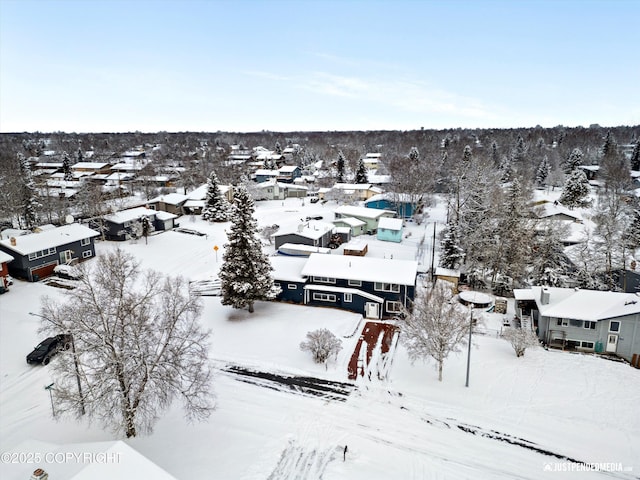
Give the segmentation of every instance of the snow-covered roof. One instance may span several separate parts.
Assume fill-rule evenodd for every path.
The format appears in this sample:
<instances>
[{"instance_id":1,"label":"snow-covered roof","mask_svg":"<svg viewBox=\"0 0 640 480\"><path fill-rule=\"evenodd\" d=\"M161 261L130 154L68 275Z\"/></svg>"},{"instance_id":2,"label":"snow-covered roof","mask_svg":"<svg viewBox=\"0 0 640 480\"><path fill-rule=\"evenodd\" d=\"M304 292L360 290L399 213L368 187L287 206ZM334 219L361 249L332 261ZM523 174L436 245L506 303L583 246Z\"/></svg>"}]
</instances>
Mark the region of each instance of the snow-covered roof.
<instances>
[{"instance_id":1,"label":"snow-covered roof","mask_svg":"<svg viewBox=\"0 0 640 480\"><path fill-rule=\"evenodd\" d=\"M203 184L187 194L189 200L205 200L207 194L208 188L207 184Z\"/></svg>"},{"instance_id":2,"label":"snow-covered roof","mask_svg":"<svg viewBox=\"0 0 640 480\"><path fill-rule=\"evenodd\" d=\"M378 221L378 226L380 229L384 229L397 231L401 231L403 226L403 220L398 218L383 217Z\"/></svg>"},{"instance_id":3,"label":"snow-covered roof","mask_svg":"<svg viewBox=\"0 0 640 480\"><path fill-rule=\"evenodd\" d=\"M284 166L279 169L278 172L283 173L291 173L295 171L297 169L299 169L299 167L295 165L290 165L292 166Z\"/></svg>"},{"instance_id":4,"label":"snow-covered roof","mask_svg":"<svg viewBox=\"0 0 640 480\"><path fill-rule=\"evenodd\" d=\"M383 193L374 195L365 201L365 205L374 201L387 200L391 202L399 202L412 203L415 199L411 195L404 193L400 193L387 192Z\"/></svg>"},{"instance_id":5,"label":"snow-covered roof","mask_svg":"<svg viewBox=\"0 0 640 480\"><path fill-rule=\"evenodd\" d=\"M285 230L277 232L273 237L278 237L284 235L296 234L303 237L311 239L319 239L329 231L333 230L336 227L331 223L319 221L310 221L298 226L297 230Z\"/></svg>"},{"instance_id":6,"label":"snow-covered roof","mask_svg":"<svg viewBox=\"0 0 640 480\"><path fill-rule=\"evenodd\" d=\"M545 287L545 292L549 293L549 301L546 305L541 302L541 287L532 287L535 299L541 315L557 318L567 318L590 321L596 321L640 313L640 295L631 293L611 292L565 288L557 288Z\"/></svg>"},{"instance_id":7,"label":"snow-covered roof","mask_svg":"<svg viewBox=\"0 0 640 480\"><path fill-rule=\"evenodd\" d=\"M21 236L14 237L16 240L16 245L12 247L10 239L0 240L2 245L22 255L26 255L46 249L60 246L79 241L83 239L99 236L99 233L83 225L77 223L73 223L53 229Z\"/></svg>"},{"instance_id":8,"label":"snow-covered roof","mask_svg":"<svg viewBox=\"0 0 640 480\"><path fill-rule=\"evenodd\" d=\"M278 170L260 169L258 169L255 171L255 175L266 176L274 176L274 177L278 175Z\"/></svg>"},{"instance_id":9,"label":"snow-covered roof","mask_svg":"<svg viewBox=\"0 0 640 480\"><path fill-rule=\"evenodd\" d=\"M391 176L389 175L372 174L368 174L367 177L369 182L373 184L386 184L391 183Z\"/></svg>"},{"instance_id":10,"label":"snow-covered roof","mask_svg":"<svg viewBox=\"0 0 640 480\"><path fill-rule=\"evenodd\" d=\"M121 224L129 221L136 220L143 216L153 216L160 212L149 209L145 207L138 207L130 209L117 212L104 216L104 219L112 222L117 224Z\"/></svg>"},{"instance_id":11,"label":"snow-covered roof","mask_svg":"<svg viewBox=\"0 0 640 480\"><path fill-rule=\"evenodd\" d=\"M514 298L517 300L535 300L535 293L532 289L528 288L526 289L513 289Z\"/></svg>"},{"instance_id":12,"label":"snow-covered roof","mask_svg":"<svg viewBox=\"0 0 640 480\"><path fill-rule=\"evenodd\" d=\"M459 270L443 268L444 267L437 267L435 271L435 275L438 276L443 276L459 278L460 276L460 272Z\"/></svg>"},{"instance_id":13,"label":"snow-covered roof","mask_svg":"<svg viewBox=\"0 0 640 480\"><path fill-rule=\"evenodd\" d=\"M79 162L70 167L73 169L81 169L98 170L104 168L110 164L103 162Z\"/></svg>"},{"instance_id":14,"label":"snow-covered roof","mask_svg":"<svg viewBox=\"0 0 640 480\"><path fill-rule=\"evenodd\" d=\"M14 257L5 252L1 250L0 251L0 264L5 263L11 262L14 258Z\"/></svg>"},{"instance_id":15,"label":"snow-covered roof","mask_svg":"<svg viewBox=\"0 0 640 480\"><path fill-rule=\"evenodd\" d=\"M56 444L32 440L27 440L11 451L18 452L29 452L42 458L61 459L60 461L46 461L44 465L33 464L32 472L39 466L45 470L51 480L58 479L87 480L111 480L117 478L148 478L156 480L175 480L177 479L122 440L68 444ZM23 465L15 464L16 469L10 468L3 469L3 479L8 480L27 480L29 469Z\"/></svg>"},{"instance_id":16,"label":"snow-covered roof","mask_svg":"<svg viewBox=\"0 0 640 480\"><path fill-rule=\"evenodd\" d=\"M376 159L381 157L381 153L377 153L371 152L365 155L365 158L367 158L371 159L376 158Z\"/></svg>"},{"instance_id":17,"label":"snow-covered roof","mask_svg":"<svg viewBox=\"0 0 640 480\"><path fill-rule=\"evenodd\" d=\"M161 195L147 201L151 203L161 202L172 205L179 205L184 202L189 198L187 195L176 193L171 193L167 194Z\"/></svg>"},{"instance_id":18,"label":"snow-covered roof","mask_svg":"<svg viewBox=\"0 0 640 480\"><path fill-rule=\"evenodd\" d=\"M335 209L335 213L349 217L361 217L365 218L374 219L379 218L383 216L395 215L395 212L390 210L376 209L362 207L343 205Z\"/></svg>"},{"instance_id":19,"label":"snow-covered roof","mask_svg":"<svg viewBox=\"0 0 640 480\"><path fill-rule=\"evenodd\" d=\"M417 273L418 262L407 260L397 260L341 255L331 255L311 254L302 271L302 275L357 280L375 282L381 282L405 285L414 285Z\"/></svg>"},{"instance_id":20,"label":"snow-covered roof","mask_svg":"<svg viewBox=\"0 0 640 480\"><path fill-rule=\"evenodd\" d=\"M354 191L359 190L368 190L372 188L372 184L363 184L341 183L335 183L332 188L335 189Z\"/></svg>"},{"instance_id":21,"label":"snow-covered roof","mask_svg":"<svg viewBox=\"0 0 640 480\"><path fill-rule=\"evenodd\" d=\"M332 222L335 223L345 223L351 227L360 227L364 225L366 225L366 223L359 219L354 217L345 217L341 218L337 218Z\"/></svg>"},{"instance_id":22,"label":"snow-covered roof","mask_svg":"<svg viewBox=\"0 0 640 480\"><path fill-rule=\"evenodd\" d=\"M281 281L288 281L304 283L306 279L301 274L302 269L307 261L307 257L279 256L268 257L273 268L273 279Z\"/></svg>"},{"instance_id":23,"label":"snow-covered roof","mask_svg":"<svg viewBox=\"0 0 640 480\"><path fill-rule=\"evenodd\" d=\"M178 218L178 215L169 212L161 211L156 211L156 218L161 221L163 221Z\"/></svg>"},{"instance_id":24,"label":"snow-covered roof","mask_svg":"<svg viewBox=\"0 0 640 480\"><path fill-rule=\"evenodd\" d=\"M538 218L548 218L560 215L564 215L573 218L578 221L582 221L582 217L577 211L571 210L564 206L559 204L557 205L550 202L546 202L536 207L534 210Z\"/></svg>"},{"instance_id":25,"label":"snow-covered roof","mask_svg":"<svg viewBox=\"0 0 640 480\"><path fill-rule=\"evenodd\" d=\"M1 231L3 232L0 232L0 240L3 239L8 239L12 237L27 235L31 233L29 230L19 229L10 228L6 229Z\"/></svg>"}]
</instances>

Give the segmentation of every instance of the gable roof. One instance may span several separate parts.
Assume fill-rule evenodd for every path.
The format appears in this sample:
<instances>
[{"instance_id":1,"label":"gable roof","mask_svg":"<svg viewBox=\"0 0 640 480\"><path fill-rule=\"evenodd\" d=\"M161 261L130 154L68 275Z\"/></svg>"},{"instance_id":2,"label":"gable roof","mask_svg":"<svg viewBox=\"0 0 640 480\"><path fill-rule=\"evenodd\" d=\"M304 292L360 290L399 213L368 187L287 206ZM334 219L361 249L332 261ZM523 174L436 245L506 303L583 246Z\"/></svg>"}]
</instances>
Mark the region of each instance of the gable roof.
<instances>
[{"instance_id":1,"label":"gable roof","mask_svg":"<svg viewBox=\"0 0 640 480\"><path fill-rule=\"evenodd\" d=\"M398 218L383 217L379 219L378 228L380 229L384 229L396 231L401 231L403 226L403 220Z\"/></svg>"},{"instance_id":2,"label":"gable roof","mask_svg":"<svg viewBox=\"0 0 640 480\"><path fill-rule=\"evenodd\" d=\"M35 233L14 237L16 240L16 245L12 247L10 239L0 240L0 244L5 247L22 255L26 255L40 251L47 248L52 248L68 244L88 238L100 236L99 232L78 223L74 223L52 229L46 230L39 233Z\"/></svg>"},{"instance_id":3,"label":"gable roof","mask_svg":"<svg viewBox=\"0 0 640 480\"><path fill-rule=\"evenodd\" d=\"M352 206L344 205L346 206L341 206L335 209L335 213L349 217L376 219L383 216L395 215L395 212L389 210L377 209L362 207Z\"/></svg>"},{"instance_id":4,"label":"gable roof","mask_svg":"<svg viewBox=\"0 0 640 480\"><path fill-rule=\"evenodd\" d=\"M174 205L178 206L184 203L188 199L187 195L176 193L171 193L167 194L161 195L147 201L147 203L154 203L161 202L170 205Z\"/></svg>"},{"instance_id":5,"label":"gable roof","mask_svg":"<svg viewBox=\"0 0 640 480\"><path fill-rule=\"evenodd\" d=\"M311 254L302 271L302 275L345 279L406 285L414 285L417 274L417 261L384 259L354 256Z\"/></svg>"},{"instance_id":6,"label":"gable roof","mask_svg":"<svg viewBox=\"0 0 640 480\"><path fill-rule=\"evenodd\" d=\"M286 230L280 231L271 236L275 238L284 235L290 235L294 234L305 238L314 239L319 239L328 232L331 232L335 227L332 223L317 221L311 221L299 225L297 230Z\"/></svg>"},{"instance_id":7,"label":"gable roof","mask_svg":"<svg viewBox=\"0 0 640 480\"><path fill-rule=\"evenodd\" d=\"M541 304L541 293L542 287L532 287L536 301L541 314L547 317L578 319L576 320L596 321L636 314L640 314L640 295L630 293L610 292L562 288L544 288L549 295L549 304Z\"/></svg>"},{"instance_id":8,"label":"gable roof","mask_svg":"<svg viewBox=\"0 0 640 480\"><path fill-rule=\"evenodd\" d=\"M124 210L111 214L104 216L104 219L112 222L117 224L121 224L129 221L136 220L143 216L152 216L157 215L158 211L149 209L145 207L138 207L130 209Z\"/></svg>"},{"instance_id":9,"label":"gable roof","mask_svg":"<svg viewBox=\"0 0 640 480\"><path fill-rule=\"evenodd\" d=\"M14 257L5 252L0 250L0 264L5 263L11 262L14 258Z\"/></svg>"}]
</instances>

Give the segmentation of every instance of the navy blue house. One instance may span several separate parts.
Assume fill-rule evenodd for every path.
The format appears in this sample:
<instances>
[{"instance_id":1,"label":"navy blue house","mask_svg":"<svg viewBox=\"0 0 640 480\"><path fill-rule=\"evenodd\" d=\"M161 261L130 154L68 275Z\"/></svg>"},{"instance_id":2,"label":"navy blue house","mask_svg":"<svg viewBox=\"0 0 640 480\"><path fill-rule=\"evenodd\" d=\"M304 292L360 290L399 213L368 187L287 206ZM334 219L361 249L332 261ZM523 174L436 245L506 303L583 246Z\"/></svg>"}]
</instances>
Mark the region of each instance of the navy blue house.
<instances>
[{"instance_id":1,"label":"navy blue house","mask_svg":"<svg viewBox=\"0 0 640 480\"><path fill-rule=\"evenodd\" d=\"M290 260L302 261L301 259L283 258L275 268L274 278L283 290L278 299L309 305L333 307L360 313L367 318L381 319L394 317L400 313L404 307L409 307L414 297L418 262L411 261L361 257L339 255L311 254L297 274L290 273L300 267L286 261Z\"/></svg>"},{"instance_id":2,"label":"navy blue house","mask_svg":"<svg viewBox=\"0 0 640 480\"><path fill-rule=\"evenodd\" d=\"M95 250L94 241L99 233L83 225L75 223L35 233L14 237L0 241L0 250L12 256L13 260L8 266L10 275L30 281L36 281L52 274L56 265L80 262L95 257Z\"/></svg>"},{"instance_id":3,"label":"navy blue house","mask_svg":"<svg viewBox=\"0 0 640 480\"><path fill-rule=\"evenodd\" d=\"M411 197L406 194L383 193L383 194L374 195L364 203L365 207L370 208L395 211L399 218L411 218L414 214L414 202L411 201Z\"/></svg>"}]
</instances>

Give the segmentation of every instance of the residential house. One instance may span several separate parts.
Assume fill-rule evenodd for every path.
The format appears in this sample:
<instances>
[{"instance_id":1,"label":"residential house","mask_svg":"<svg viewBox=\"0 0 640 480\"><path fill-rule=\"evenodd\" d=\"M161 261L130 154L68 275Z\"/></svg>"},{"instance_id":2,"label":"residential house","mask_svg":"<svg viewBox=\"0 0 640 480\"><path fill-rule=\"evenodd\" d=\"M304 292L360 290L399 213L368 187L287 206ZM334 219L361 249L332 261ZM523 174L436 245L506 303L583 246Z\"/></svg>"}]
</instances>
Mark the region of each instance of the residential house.
<instances>
[{"instance_id":1,"label":"residential house","mask_svg":"<svg viewBox=\"0 0 640 480\"><path fill-rule=\"evenodd\" d=\"M399 243L402 241L403 224L403 220L399 218L381 217L378 222L377 239L383 241L387 241Z\"/></svg>"},{"instance_id":2,"label":"residential house","mask_svg":"<svg viewBox=\"0 0 640 480\"><path fill-rule=\"evenodd\" d=\"M345 206L347 205L338 207L334 212L336 220L352 217L362 221L366 223L365 232L368 234L374 234L377 232L379 219L383 217L395 217L395 212L388 210L381 210L363 207L351 206Z\"/></svg>"},{"instance_id":3,"label":"residential house","mask_svg":"<svg viewBox=\"0 0 640 480\"><path fill-rule=\"evenodd\" d=\"M145 207L138 207L121 211L101 217L100 219L92 219L91 224L96 228L103 229L106 240L122 241L134 238L139 238L142 234L142 219L145 217L149 219L152 228L151 231L168 230L174 228L176 215L166 212L149 209Z\"/></svg>"},{"instance_id":4,"label":"residential house","mask_svg":"<svg viewBox=\"0 0 640 480\"><path fill-rule=\"evenodd\" d=\"M607 292L566 288L546 287L533 287L529 289L514 290L514 295L519 305L516 313L526 326L526 315L529 311L540 340L549 346L572 350L613 354L631 362L633 355L640 356L640 293Z\"/></svg>"},{"instance_id":5,"label":"residential house","mask_svg":"<svg viewBox=\"0 0 640 480\"><path fill-rule=\"evenodd\" d=\"M300 274L307 260L307 257L271 256L269 259L273 268L274 285L282 290L276 297L277 300L299 304L304 304L304 289L307 279Z\"/></svg>"},{"instance_id":6,"label":"residential house","mask_svg":"<svg viewBox=\"0 0 640 480\"><path fill-rule=\"evenodd\" d=\"M189 198L187 195L176 193L170 193L156 197L145 202L146 207L154 210L167 212L179 216L183 214L183 206Z\"/></svg>"},{"instance_id":7,"label":"residential house","mask_svg":"<svg viewBox=\"0 0 640 480\"><path fill-rule=\"evenodd\" d=\"M415 210L421 208L419 201L412 201L411 195L407 194L399 194L388 192L372 196L364 203L365 207L369 208L395 211L398 217L403 218L412 218L415 212L414 209L414 203L417 204Z\"/></svg>"},{"instance_id":8,"label":"residential house","mask_svg":"<svg viewBox=\"0 0 640 480\"><path fill-rule=\"evenodd\" d=\"M302 185L296 184L278 182L274 179L260 183L259 183L254 187L260 190L261 193L260 198L268 200L281 200L292 197L299 198L305 198L308 193L308 187Z\"/></svg>"},{"instance_id":9,"label":"residential house","mask_svg":"<svg viewBox=\"0 0 640 480\"><path fill-rule=\"evenodd\" d=\"M415 288L418 264L414 261L381 259L355 256L311 254L300 274L307 278L304 297L304 305L330 306L357 312L368 318L389 318L400 314L404 306L408 308L415 295Z\"/></svg>"},{"instance_id":10,"label":"residential house","mask_svg":"<svg viewBox=\"0 0 640 480\"><path fill-rule=\"evenodd\" d=\"M71 169L74 174L84 175L107 174L111 173L111 164L107 162L79 162L71 166Z\"/></svg>"},{"instance_id":11,"label":"residential house","mask_svg":"<svg viewBox=\"0 0 640 480\"><path fill-rule=\"evenodd\" d=\"M69 264L75 262L81 262L95 256L94 239L100 234L96 231L78 223L73 223L67 225L26 235L14 237L4 240L0 240L0 250L12 256L13 260L8 267L10 274L15 277L35 281L52 274L55 267L60 264Z\"/></svg>"},{"instance_id":12,"label":"residential house","mask_svg":"<svg viewBox=\"0 0 640 480\"><path fill-rule=\"evenodd\" d=\"M331 193L325 196L337 198L338 200L342 199L352 201L365 201L375 195L382 193L382 189L378 187L368 184L336 183L331 189Z\"/></svg>"},{"instance_id":13,"label":"residential house","mask_svg":"<svg viewBox=\"0 0 640 480\"><path fill-rule=\"evenodd\" d=\"M367 229L367 223L361 220L354 217L345 217L334 220L334 225L338 228L349 228L351 238L352 237L356 237L366 233Z\"/></svg>"},{"instance_id":14,"label":"residential house","mask_svg":"<svg viewBox=\"0 0 640 480\"><path fill-rule=\"evenodd\" d=\"M14 257L4 251L0 250L0 293L4 293L8 289L9 279L8 280L9 274L8 263L13 262Z\"/></svg>"},{"instance_id":15,"label":"residential house","mask_svg":"<svg viewBox=\"0 0 640 480\"><path fill-rule=\"evenodd\" d=\"M272 236L276 249L287 243L305 245L316 247L328 248L331 242L331 238L334 229L334 225L330 223L318 221L309 221L298 226L297 230L293 231L279 231Z\"/></svg>"},{"instance_id":16,"label":"residential house","mask_svg":"<svg viewBox=\"0 0 640 480\"><path fill-rule=\"evenodd\" d=\"M287 166L283 166L277 170L277 181L285 183L292 183L301 176L301 171L299 166L295 165L291 165Z\"/></svg>"},{"instance_id":17,"label":"residential house","mask_svg":"<svg viewBox=\"0 0 640 480\"><path fill-rule=\"evenodd\" d=\"M278 170L270 169L265 169L261 168L256 170L254 174L255 176L255 181L260 184L261 183L270 181L277 180L278 174Z\"/></svg>"},{"instance_id":18,"label":"residential house","mask_svg":"<svg viewBox=\"0 0 640 480\"><path fill-rule=\"evenodd\" d=\"M200 215L205 205L208 189L208 184L204 184L187 194L187 199L183 205L184 214ZM219 185L220 190L228 202L233 203L233 187L230 185Z\"/></svg>"}]
</instances>

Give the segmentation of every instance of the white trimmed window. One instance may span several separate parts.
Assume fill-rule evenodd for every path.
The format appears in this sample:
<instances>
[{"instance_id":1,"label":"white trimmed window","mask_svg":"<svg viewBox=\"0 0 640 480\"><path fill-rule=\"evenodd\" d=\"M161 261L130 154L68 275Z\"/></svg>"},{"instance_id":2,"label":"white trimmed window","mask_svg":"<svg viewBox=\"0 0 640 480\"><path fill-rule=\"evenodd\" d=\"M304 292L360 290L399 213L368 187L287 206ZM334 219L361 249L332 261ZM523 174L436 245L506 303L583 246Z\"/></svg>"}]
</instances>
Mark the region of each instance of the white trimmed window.
<instances>
[{"instance_id":1,"label":"white trimmed window","mask_svg":"<svg viewBox=\"0 0 640 480\"><path fill-rule=\"evenodd\" d=\"M387 283L379 282L375 282L374 289L377 291L390 292L395 293L399 293L400 291L400 285L396 284Z\"/></svg>"},{"instance_id":2,"label":"white trimmed window","mask_svg":"<svg viewBox=\"0 0 640 480\"><path fill-rule=\"evenodd\" d=\"M359 280L348 280L348 285L351 286L359 287L362 286L362 282Z\"/></svg>"},{"instance_id":3,"label":"white trimmed window","mask_svg":"<svg viewBox=\"0 0 640 480\"><path fill-rule=\"evenodd\" d=\"M402 303L397 301L386 301L386 308L387 312L394 313L401 313L402 307Z\"/></svg>"},{"instance_id":4,"label":"white trimmed window","mask_svg":"<svg viewBox=\"0 0 640 480\"><path fill-rule=\"evenodd\" d=\"M92 252L91 250L87 250L82 252L82 258L88 258L92 256Z\"/></svg>"},{"instance_id":5,"label":"white trimmed window","mask_svg":"<svg viewBox=\"0 0 640 480\"><path fill-rule=\"evenodd\" d=\"M330 294L320 293L314 292L313 295L313 300L331 302L335 302L336 300L336 295Z\"/></svg>"},{"instance_id":6,"label":"white trimmed window","mask_svg":"<svg viewBox=\"0 0 640 480\"><path fill-rule=\"evenodd\" d=\"M609 332L618 333L620 330L620 321L612 320L610 322L609 328Z\"/></svg>"},{"instance_id":7,"label":"white trimmed window","mask_svg":"<svg viewBox=\"0 0 640 480\"><path fill-rule=\"evenodd\" d=\"M313 280L314 282L319 283L327 283L334 284L336 283L336 279L335 278L327 277L315 277L314 275Z\"/></svg>"},{"instance_id":8,"label":"white trimmed window","mask_svg":"<svg viewBox=\"0 0 640 480\"><path fill-rule=\"evenodd\" d=\"M80 242L81 246L86 246L90 244L90 238L85 238L80 240L82 241Z\"/></svg>"},{"instance_id":9,"label":"white trimmed window","mask_svg":"<svg viewBox=\"0 0 640 480\"><path fill-rule=\"evenodd\" d=\"M297 290L297 285L295 284L288 284L287 287L290 290Z\"/></svg>"},{"instance_id":10,"label":"white trimmed window","mask_svg":"<svg viewBox=\"0 0 640 480\"><path fill-rule=\"evenodd\" d=\"M557 321L557 326L561 326L566 327L569 325L569 321L568 319L558 318Z\"/></svg>"},{"instance_id":11,"label":"white trimmed window","mask_svg":"<svg viewBox=\"0 0 640 480\"><path fill-rule=\"evenodd\" d=\"M347 303L351 303L352 301L352 294L350 293L344 293L344 302Z\"/></svg>"},{"instance_id":12,"label":"white trimmed window","mask_svg":"<svg viewBox=\"0 0 640 480\"><path fill-rule=\"evenodd\" d=\"M584 324L584 328L587 329L595 329L596 327L596 322L594 321L585 321Z\"/></svg>"}]
</instances>

